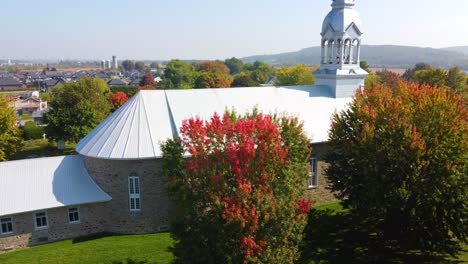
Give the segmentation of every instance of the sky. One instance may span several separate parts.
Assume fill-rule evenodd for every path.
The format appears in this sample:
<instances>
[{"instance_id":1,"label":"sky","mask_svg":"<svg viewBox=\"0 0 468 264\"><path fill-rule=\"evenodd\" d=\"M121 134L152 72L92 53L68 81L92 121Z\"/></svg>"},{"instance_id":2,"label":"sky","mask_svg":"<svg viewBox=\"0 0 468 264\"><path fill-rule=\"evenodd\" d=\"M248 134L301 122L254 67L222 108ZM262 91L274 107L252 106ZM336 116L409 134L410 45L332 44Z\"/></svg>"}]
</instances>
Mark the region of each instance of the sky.
<instances>
[{"instance_id":1,"label":"sky","mask_svg":"<svg viewBox=\"0 0 468 264\"><path fill-rule=\"evenodd\" d=\"M0 59L108 59L115 54L120 59L219 59L286 52L319 45L322 21L331 8L331 0L109 0L2 0L0 20ZM390 44L440 48L444 47L468 45L468 0L356 0L356 7L363 21L363 44Z\"/></svg>"}]
</instances>

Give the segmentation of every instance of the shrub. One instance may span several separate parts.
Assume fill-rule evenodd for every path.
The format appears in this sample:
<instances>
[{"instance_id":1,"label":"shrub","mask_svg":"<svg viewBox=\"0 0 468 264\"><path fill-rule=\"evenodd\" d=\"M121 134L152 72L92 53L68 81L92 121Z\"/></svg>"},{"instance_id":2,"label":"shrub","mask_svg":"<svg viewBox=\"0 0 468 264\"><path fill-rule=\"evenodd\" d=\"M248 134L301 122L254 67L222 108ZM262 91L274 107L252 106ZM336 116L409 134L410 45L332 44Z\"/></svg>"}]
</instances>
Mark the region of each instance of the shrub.
<instances>
[{"instance_id":1,"label":"shrub","mask_svg":"<svg viewBox=\"0 0 468 264\"><path fill-rule=\"evenodd\" d=\"M44 130L45 132L44 127L38 126L32 121L28 121L27 123L26 121L23 131L23 136L25 140L36 139L41 139L43 138Z\"/></svg>"}]
</instances>

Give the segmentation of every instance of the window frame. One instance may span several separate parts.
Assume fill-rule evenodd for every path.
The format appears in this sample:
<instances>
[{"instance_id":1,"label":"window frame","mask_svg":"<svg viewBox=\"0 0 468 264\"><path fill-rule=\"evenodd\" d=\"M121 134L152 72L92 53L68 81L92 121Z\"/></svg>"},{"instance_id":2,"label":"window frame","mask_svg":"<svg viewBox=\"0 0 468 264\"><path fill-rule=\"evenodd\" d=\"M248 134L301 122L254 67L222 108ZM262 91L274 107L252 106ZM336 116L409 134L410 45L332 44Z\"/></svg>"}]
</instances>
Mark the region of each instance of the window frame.
<instances>
[{"instance_id":1,"label":"window frame","mask_svg":"<svg viewBox=\"0 0 468 264\"><path fill-rule=\"evenodd\" d=\"M308 189L314 189L318 187L318 159L316 156L312 156L310 159L310 167L311 165L310 174L308 180Z\"/></svg>"},{"instance_id":2,"label":"window frame","mask_svg":"<svg viewBox=\"0 0 468 264\"><path fill-rule=\"evenodd\" d=\"M34 224L35 230L42 230L47 229L49 228L49 224L48 215L47 211L41 211L39 212L34 212L33 215ZM46 225L44 226L37 226L37 215L43 213L44 215L44 217L46 221Z\"/></svg>"},{"instance_id":3,"label":"window frame","mask_svg":"<svg viewBox=\"0 0 468 264\"><path fill-rule=\"evenodd\" d=\"M71 224L77 224L81 223L80 208L78 207L69 207L67 211L68 219L68 223ZM70 216L71 212L69 211L74 209L76 209L76 212L78 219L79 220L71 221Z\"/></svg>"},{"instance_id":4,"label":"window frame","mask_svg":"<svg viewBox=\"0 0 468 264\"><path fill-rule=\"evenodd\" d=\"M132 175L128 177L128 191L129 197L128 204L130 212L137 212L141 211L141 180L139 176L132 174Z\"/></svg>"},{"instance_id":5,"label":"window frame","mask_svg":"<svg viewBox=\"0 0 468 264\"><path fill-rule=\"evenodd\" d=\"M0 218L0 236L4 236L14 234L14 229L13 224L14 222L13 217L2 217L4 218ZM3 226L4 222L3 221L7 219L9 219L9 220L6 224L10 223L11 229L11 231L3 232ZM8 225L7 226L8 228Z\"/></svg>"}]
</instances>

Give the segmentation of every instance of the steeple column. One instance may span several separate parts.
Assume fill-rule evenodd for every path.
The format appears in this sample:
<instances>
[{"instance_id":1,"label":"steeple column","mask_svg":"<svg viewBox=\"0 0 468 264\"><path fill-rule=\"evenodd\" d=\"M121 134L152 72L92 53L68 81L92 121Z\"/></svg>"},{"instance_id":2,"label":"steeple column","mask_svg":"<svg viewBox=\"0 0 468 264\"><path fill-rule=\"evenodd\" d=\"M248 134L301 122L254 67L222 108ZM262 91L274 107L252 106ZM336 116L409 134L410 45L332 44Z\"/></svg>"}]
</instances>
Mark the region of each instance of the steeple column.
<instances>
[{"instance_id":1,"label":"steeple column","mask_svg":"<svg viewBox=\"0 0 468 264\"><path fill-rule=\"evenodd\" d=\"M355 62L359 65L360 64L360 60L361 46L360 42L358 42L357 47L357 62Z\"/></svg>"},{"instance_id":2,"label":"steeple column","mask_svg":"<svg viewBox=\"0 0 468 264\"><path fill-rule=\"evenodd\" d=\"M349 64L354 64L353 49L353 43L351 40L349 47Z\"/></svg>"},{"instance_id":3,"label":"steeple column","mask_svg":"<svg viewBox=\"0 0 468 264\"><path fill-rule=\"evenodd\" d=\"M326 58L325 49L325 43L326 45L325 41L322 41L321 50L321 63L324 64L325 62L325 56Z\"/></svg>"}]
</instances>

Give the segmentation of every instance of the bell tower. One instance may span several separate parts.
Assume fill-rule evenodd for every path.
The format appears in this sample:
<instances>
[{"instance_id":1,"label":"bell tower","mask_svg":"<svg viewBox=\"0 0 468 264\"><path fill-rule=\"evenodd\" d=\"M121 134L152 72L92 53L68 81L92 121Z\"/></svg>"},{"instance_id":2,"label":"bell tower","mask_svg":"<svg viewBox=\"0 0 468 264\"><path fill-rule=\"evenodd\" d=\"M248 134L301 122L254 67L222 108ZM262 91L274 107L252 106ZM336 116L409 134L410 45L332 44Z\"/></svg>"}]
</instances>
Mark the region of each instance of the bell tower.
<instances>
[{"instance_id":1,"label":"bell tower","mask_svg":"<svg viewBox=\"0 0 468 264\"><path fill-rule=\"evenodd\" d=\"M360 67L361 43L361 38L363 34L361 30L362 25L360 17L354 8L355 4L355 0L332 0L332 9L324 20L321 34L322 38L321 45L321 64L320 69L314 72L317 86L327 86L331 91L335 98L352 97L358 88L363 87L365 78L369 74Z\"/></svg>"}]
</instances>

